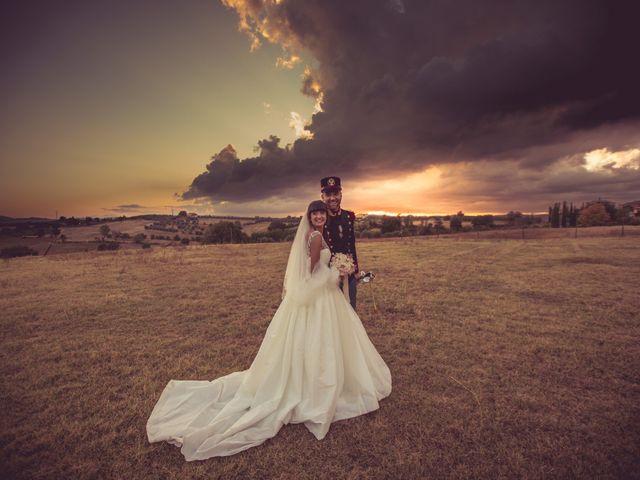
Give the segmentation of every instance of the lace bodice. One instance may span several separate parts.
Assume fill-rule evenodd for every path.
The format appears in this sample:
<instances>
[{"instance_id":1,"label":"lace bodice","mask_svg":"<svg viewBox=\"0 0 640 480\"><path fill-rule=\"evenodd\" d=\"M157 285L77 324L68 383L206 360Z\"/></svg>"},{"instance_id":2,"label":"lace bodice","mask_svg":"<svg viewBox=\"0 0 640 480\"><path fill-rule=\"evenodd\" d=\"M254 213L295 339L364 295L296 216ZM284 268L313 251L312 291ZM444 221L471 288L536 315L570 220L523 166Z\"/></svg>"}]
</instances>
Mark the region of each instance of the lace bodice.
<instances>
[{"instance_id":1,"label":"lace bodice","mask_svg":"<svg viewBox=\"0 0 640 480\"><path fill-rule=\"evenodd\" d=\"M311 257L310 256L310 247L312 239L317 236L321 236L322 242L322 248L320 254L321 258L326 257L327 254L328 253L330 257L330 252L328 244L326 242L319 231L315 230L314 229L309 236L307 244L307 256ZM327 253L325 253L326 250Z\"/></svg>"}]
</instances>

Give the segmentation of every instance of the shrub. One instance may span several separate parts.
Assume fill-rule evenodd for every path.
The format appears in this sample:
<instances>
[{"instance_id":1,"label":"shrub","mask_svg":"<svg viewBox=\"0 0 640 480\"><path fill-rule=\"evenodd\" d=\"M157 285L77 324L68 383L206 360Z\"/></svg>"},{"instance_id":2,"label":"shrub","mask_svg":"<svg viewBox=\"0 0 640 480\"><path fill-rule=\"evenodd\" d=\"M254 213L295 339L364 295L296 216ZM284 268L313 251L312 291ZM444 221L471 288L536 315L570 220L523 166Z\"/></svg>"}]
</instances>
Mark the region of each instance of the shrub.
<instances>
[{"instance_id":1,"label":"shrub","mask_svg":"<svg viewBox=\"0 0 640 480\"><path fill-rule=\"evenodd\" d=\"M142 243L142 247L143 249L147 249L151 247L151 244L144 242L146 243Z\"/></svg>"},{"instance_id":2,"label":"shrub","mask_svg":"<svg viewBox=\"0 0 640 480\"><path fill-rule=\"evenodd\" d=\"M0 252L0 258L13 258L17 257L26 256L38 255L38 252L29 247L22 245L13 245L15 246L4 247Z\"/></svg>"},{"instance_id":3,"label":"shrub","mask_svg":"<svg viewBox=\"0 0 640 480\"><path fill-rule=\"evenodd\" d=\"M391 232L399 231L402 227L402 223L400 218L394 217L384 218L382 221L382 225L381 229L383 234Z\"/></svg>"},{"instance_id":4,"label":"shrub","mask_svg":"<svg viewBox=\"0 0 640 480\"><path fill-rule=\"evenodd\" d=\"M97 248L98 251L112 250L116 250L119 249L120 245L118 242L103 242L105 243L100 243Z\"/></svg>"},{"instance_id":5,"label":"shrub","mask_svg":"<svg viewBox=\"0 0 640 480\"><path fill-rule=\"evenodd\" d=\"M134 242L137 243L141 243L147 238L146 234L142 233L139 233L134 236Z\"/></svg>"},{"instance_id":6,"label":"shrub","mask_svg":"<svg viewBox=\"0 0 640 480\"><path fill-rule=\"evenodd\" d=\"M182 244L187 245L188 245L190 241L189 238L182 238L181 241Z\"/></svg>"},{"instance_id":7,"label":"shrub","mask_svg":"<svg viewBox=\"0 0 640 480\"><path fill-rule=\"evenodd\" d=\"M427 225L420 228L418 234L421 235L431 235L434 233L433 224L431 223L427 223Z\"/></svg>"},{"instance_id":8,"label":"shrub","mask_svg":"<svg viewBox=\"0 0 640 480\"><path fill-rule=\"evenodd\" d=\"M292 241L295 237L295 231L288 231L285 235L283 239L285 241Z\"/></svg>"},{"instance_id":9,"label":"shrub","mask_svg":"<svg viewBox=\"0 0 640 480\"><path fill-rule=\"evenodd\" d=\"M380 238L381 236L381 230L377 228L370 228L372 229L367 229L360 232L360 238Z\"/></svg>"},{"instance_id":10,"label":"shrub","mask_svg":"<svg viewBox=\"0 0 640 480\"><path fill-rule=\"evenodd\" d=\"M479 229L487 229L493 226L493 215L481 215L473 217L472 221L473 227L477 229L481 227L484 227Z\"/></svg>"}]
</instances>

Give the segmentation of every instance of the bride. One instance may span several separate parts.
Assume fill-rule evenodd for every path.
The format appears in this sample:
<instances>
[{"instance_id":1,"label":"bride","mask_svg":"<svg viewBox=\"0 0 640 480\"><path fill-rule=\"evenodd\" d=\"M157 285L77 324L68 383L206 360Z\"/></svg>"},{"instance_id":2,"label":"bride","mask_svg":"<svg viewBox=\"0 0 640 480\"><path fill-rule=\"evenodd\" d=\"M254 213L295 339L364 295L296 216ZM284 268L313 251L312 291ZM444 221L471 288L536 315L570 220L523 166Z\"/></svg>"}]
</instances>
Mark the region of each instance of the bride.
<instances>
[{"instance_id":1,"label":"bride","mask_svg":"<svg viewBox=\"0 0 640 480\"><path fill-rule=\"evenodd\" d=\"M258 445L275 436L283 425L289 423L303 423L319 441L324 438L333 422L364 414L380 408L378 401L391 393L391 377L389 369L371 342L358 316L338 287L339 271L329 265L331 254L322 234L327 218L327 206L317 199L310 204L298 227L290 253L284 279L283 298L268 327L261 345L249 369L232 373L210 381L170 380L161 394L148 420L146 428L149 443L166 441L181 448L181 452L188 461L231 455Z\"/></svg>"}]
</instances>

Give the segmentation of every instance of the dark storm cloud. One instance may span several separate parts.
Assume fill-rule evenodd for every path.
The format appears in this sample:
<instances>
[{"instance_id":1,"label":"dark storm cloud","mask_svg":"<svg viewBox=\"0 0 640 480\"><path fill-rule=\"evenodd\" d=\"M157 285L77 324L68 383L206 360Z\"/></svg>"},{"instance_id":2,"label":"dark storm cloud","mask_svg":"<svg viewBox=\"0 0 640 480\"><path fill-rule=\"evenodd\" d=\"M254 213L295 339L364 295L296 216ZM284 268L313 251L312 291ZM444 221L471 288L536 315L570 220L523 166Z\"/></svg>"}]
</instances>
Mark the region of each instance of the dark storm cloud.
<instances>
[{"instance_id":1,"label":"dark storm cloud","mask_svg":"<svg viewBox=\"0 0 640 480\"><path fill-rule=\"evenodd\" d=\"M592 148L623 146L637 141L637 137L620 139L615 131L633 131L640 116L640 70L633 56L636 44L634 3L622 1L462 1L388 0L334 1L284 0L277 4L270 1L224 0L226 4L236 9L246 30L259 37L262 33L292 51L306 51L318 61L318 67L304 76L301 92L322 99L323 111L315 114L309 127L315 138L297 141L289 148L283 148L274 137L260 142L258 156L242 160L227 148L213 158L206 171L195 179L183 198L203 197L241 202L266 198L289 186L314 181L325 174L347 175L352 179L417 171L431 164L484 160L516 161L522 168L542 168L567 155L587 151L586 143L593 143L592 132L601 132ZM605 126L612 137L600 135Z\"/></svg>"}]
</instances>

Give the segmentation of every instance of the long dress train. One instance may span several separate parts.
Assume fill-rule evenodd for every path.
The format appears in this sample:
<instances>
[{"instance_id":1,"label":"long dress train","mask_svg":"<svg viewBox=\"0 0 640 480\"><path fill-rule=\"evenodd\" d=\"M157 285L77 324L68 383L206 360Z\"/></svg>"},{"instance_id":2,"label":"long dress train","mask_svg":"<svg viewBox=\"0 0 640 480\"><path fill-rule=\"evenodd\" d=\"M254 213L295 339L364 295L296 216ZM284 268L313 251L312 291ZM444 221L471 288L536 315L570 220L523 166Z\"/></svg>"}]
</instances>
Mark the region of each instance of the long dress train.
<instances>
[{"instance_id":1,"label":"long dress train","mask_svg":"<svg viewBox=\"0 0 640 480\"><path fill-rule=\"evenodd\" d=\"M390 370L371 342L358 316L337 286L338 272L328 266L331 251L323 244L318 265L306 287L308 300L302 303L286 295L272 318L258 352L249 368L209 381L187 380L169 380L147 421L148 442L166 441L181 448L181 452L188 461L231 455L260 444L276 435L283 425L289 423L303 423L318 440L325 437L332 422L368 413L379 408L379 401L391 393L391 377Z\"/></svg>"}]
</instances>

